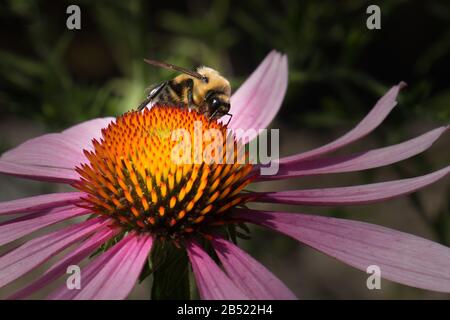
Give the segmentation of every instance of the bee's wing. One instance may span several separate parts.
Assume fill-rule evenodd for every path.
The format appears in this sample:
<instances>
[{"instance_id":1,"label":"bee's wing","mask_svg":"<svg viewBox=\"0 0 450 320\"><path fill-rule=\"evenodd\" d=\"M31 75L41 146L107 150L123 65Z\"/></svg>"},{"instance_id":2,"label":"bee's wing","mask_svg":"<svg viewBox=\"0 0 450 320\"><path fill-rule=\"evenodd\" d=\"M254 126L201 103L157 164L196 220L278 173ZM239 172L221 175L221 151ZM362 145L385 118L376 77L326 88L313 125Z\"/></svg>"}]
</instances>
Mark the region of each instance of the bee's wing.
<instances>
[{"instance_id":1,"label":"bee's wing","mask_svg":"<svg viewBox=\"0 0 450 320\"><path fill-rule=\"evenodd\" d=\"M145 62L152 65L168 69L175 70L188 75L195 78L207 83L208 82L208 78L203 75L198 73L198 72L193 71L171 64L164 62L148 59L144 59Z\"/></svg>"},{"instance_id":2,"label":"bee's wing","mask_svg":"<svg viewBox=\"0 0 450 320\"><path fill-rule=\"evenodd\" d=\"M139 106L137 110L140 111L144 109L148 104L148 103L153 102L151 101L156 99L159 94L165 87L168 83L167 81L162 83L161 83L153 86L148 89L148 93L147 97Z\"/></svg>"}]
</instances>

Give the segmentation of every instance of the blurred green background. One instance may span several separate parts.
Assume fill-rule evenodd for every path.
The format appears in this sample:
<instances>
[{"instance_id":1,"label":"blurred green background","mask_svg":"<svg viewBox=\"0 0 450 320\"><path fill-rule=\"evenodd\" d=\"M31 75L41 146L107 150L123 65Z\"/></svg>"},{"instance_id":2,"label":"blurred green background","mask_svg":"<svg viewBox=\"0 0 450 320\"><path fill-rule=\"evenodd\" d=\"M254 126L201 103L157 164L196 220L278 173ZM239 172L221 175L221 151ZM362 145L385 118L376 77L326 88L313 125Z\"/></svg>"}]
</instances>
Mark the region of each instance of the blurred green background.
<instances>
[{"instance_id":1,"label":"blurred green background","mask_svg":"<svg viewBox=\"0 0 450 320\"><path fill-rule=\"evenodd\" d=\"M450 3L446 1L378 1L381 11L381 30L367 30L367 1L232 1L226 0L204 1L39 1L13 0L0 2L0 57L0 153L39 133L59 130L88 119L119 114L136 107L145 96L145 89L153 83L169 79L174 73L145 65L142 58L149 57L189 68L200 65L206 65L217 69L230 80L235 90L272 48L286 53L289 58L289 87L283 107L272 126L281 129L281 148L283 156L324 144L349 129L367 113L376 101L390 86L402 80L410 85L401 94L399 105L382 126L360 145L358 150L400 142L440 125L450 123ZM392 298L449 298L449 296L408 288L385 281L381 291L368 291L365 285L366 274L352 269L274 233L255 229L252 240L242 245L284 280L300 297L326 299L360 298L367 299ZM450 246L450 191L447 180L437 184L420 193L384 204L349 208L289 208L285 209L351 218L373 222L426 237ZM388 168L341 176L311 179L257 186L261 190L365 183L413 176L432 171L450 163L449 138L445 136L427 153ZM28 183L2 177L0 185L2 189L1 200L52 191L54 187L41 183ZM66 25L66 7L75 3L81 7L81 30L67 30ZM148 290L145 283L134 291L132 298L147 298Z\"/></svg>"}]
</instances>

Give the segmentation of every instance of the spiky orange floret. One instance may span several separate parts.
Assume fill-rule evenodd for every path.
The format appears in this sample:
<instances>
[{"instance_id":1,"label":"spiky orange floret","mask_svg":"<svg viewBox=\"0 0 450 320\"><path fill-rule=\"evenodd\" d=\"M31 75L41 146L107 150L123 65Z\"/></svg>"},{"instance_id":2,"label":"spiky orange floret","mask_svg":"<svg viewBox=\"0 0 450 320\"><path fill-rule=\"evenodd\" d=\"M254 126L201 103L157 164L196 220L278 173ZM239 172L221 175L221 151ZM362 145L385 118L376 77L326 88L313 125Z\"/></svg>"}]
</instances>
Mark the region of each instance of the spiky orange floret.
<instances>
[{"instance_id":1,"label":"spiky orange floret","mask_svg":"<svg viewBox=\"0 0 450 320\"><path fill-rule=\"evenodd\" d=\"M196 112L176 107L156 106L149 110L124 114L102 131L101 141L93 140L94 151L84 151L89 162L76 168L81 177L81 181L73 185L87 194L85 198L86 206L96 213L114 218L125 228L150 232L162 236L177 237L212 224L220 223L231 207L241 204L245 199L240 191L252 180L248 177L253 166L245 163L243 148L230 134L227 138L226 127ZM174 160L173 151L183 138L173 139L173 131L184 129L191 141L190 160L180 164ZM215 138L211 138L210 129L214 129L223 136L222 153L213 151L215 161L211 163L203 159L201 150L205 150ZM197 140L208 131L209 139ZM229 151L233 149L231 161L225 150Z\"/></svg>"}]
</instances>

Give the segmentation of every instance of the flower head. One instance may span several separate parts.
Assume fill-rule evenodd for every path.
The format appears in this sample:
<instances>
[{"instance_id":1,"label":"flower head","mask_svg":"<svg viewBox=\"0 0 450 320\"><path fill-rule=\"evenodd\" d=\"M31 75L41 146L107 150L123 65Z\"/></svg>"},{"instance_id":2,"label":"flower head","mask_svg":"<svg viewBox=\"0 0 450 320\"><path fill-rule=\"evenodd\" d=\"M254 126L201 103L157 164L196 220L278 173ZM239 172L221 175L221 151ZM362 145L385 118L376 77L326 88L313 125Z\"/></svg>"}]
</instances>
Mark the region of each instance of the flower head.
<instances>
[{"instance_id":1,"label":"flower head","mask_svg":"<svg viewBox=\"0 0 450 320\"><path fill-rule=\"evenodd\" d=\"M200 295L203 299L294 299L295 295L272 273L227 238L227 233L220 232L222 225L231 226L252 223L274 229L352 266L365 271L367 267L374 264L380 267L385 278L408 285L436 291L450 292L450 249L432 241L382 227L357 221L319 216L249 209L246 205L255 202L335 206L377 202L409 193L424 187L448 175L450 166L420 177L365 185L334 188L263 192L244 191L249 184L304 176L365 170L391 164L416 155L431 146L449 127L441 127L400 144L344 156L333 156L329 154L363 137L376 128L396 105L396 98L404 83L392 87L377 103L370 113L352 130L337 140L313 150L279 159L279 170L275 175L267 176L261 174L259 165L248 164L247 152L235 152L230 163L220 151L229 150L229 140L233 151L244 150L239 139L253 140L256 133L241 137L237 129L261 129L267 127L279 109L287 86L287 58L273 51L231 98L231 112L234 116L228 127L194 112L168 106L156 106L141 113L131 112L116 119L108 118L89 121L57 134L49 134L28 141L0 157L0 172L24 178L67 183L75 187L79 192L50 194L0 203L0 215L22 214L0 225L0 245L6 244L45 227L73 217L90 216L91 218L33 239L0 257L0 288L8 284L68 248L72 248L39 278L10 297L24 298L62 276L69 265L75 264L103 248L82 271L83 283L81 290L69 290L64 284L48 297L58 299L125 299L136 282L156 241L167 239L187 251ZM227 138L209 152L210 157L198 157L195 147L207 148L205 141L198 142L195 136L211 135L211 130ZM182 136L172 135L178 129L187 134L190 148L178 147ZM205 242L216 253L220 266L210 255L204 247ZM180 154L193 161L178 162Z\"/></svg>"},{"instance_id":2,"label":"flower head","mask_svg":"<svg viewBox=\"0 0 450 320\"><path fill-rule=\"evenodd\" d=\"M223 215L233 207L244 202L241 192L251 181L248 176L253 166L239 160L236 152L230 164L225 157L225 153L213 161L206 162L201 153L197 161L193 161L198 152L193 148L188 148L187 161L178 161L174 152L180 142L173 134L182 129L186 132L191 147L197 143L196 135L202 137L207 132L213 130L223 136L227 135L225 126L207 118L201 114L177 107L155 106L142 112L131 112L122 116L102 130L101 141L93 140L93 151L84 151L89 163L84 163L75 169L80 175L81 179L72 186L87 194L81 206L99 215L114 219L122 229L147 232L154 236L175 239L183 235L204 229L211 225L223 224ZM238 149L238 143L231 137L233 150ZM218 147L227 148L225 142ZM206 142L201 142L201 147L205 146Z\"/></svg>"}]
</instances>

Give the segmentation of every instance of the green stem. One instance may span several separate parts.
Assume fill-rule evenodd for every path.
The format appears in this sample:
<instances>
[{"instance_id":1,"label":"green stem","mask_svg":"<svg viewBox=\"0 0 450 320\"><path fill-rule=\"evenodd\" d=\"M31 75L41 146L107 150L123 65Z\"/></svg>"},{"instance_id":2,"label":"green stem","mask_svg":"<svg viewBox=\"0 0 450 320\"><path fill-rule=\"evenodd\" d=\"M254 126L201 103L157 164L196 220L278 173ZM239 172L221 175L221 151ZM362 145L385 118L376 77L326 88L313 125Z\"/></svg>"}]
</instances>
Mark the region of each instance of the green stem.
<instances>
[{"instance_id":1,"label":"green stem","mask_svg":"<svg viewBox=\"0 0 450 320\"><path fill-rule=\"evenodd\" d=\"M153 279L153 283L151 291L151 298L154 300L164 300L168 299L175 300L190 299L189 266L188 262L189 262L185 248L179 248L174 245L172 241L158 240L152 252Z\"/></svg>"}]
</instances>

